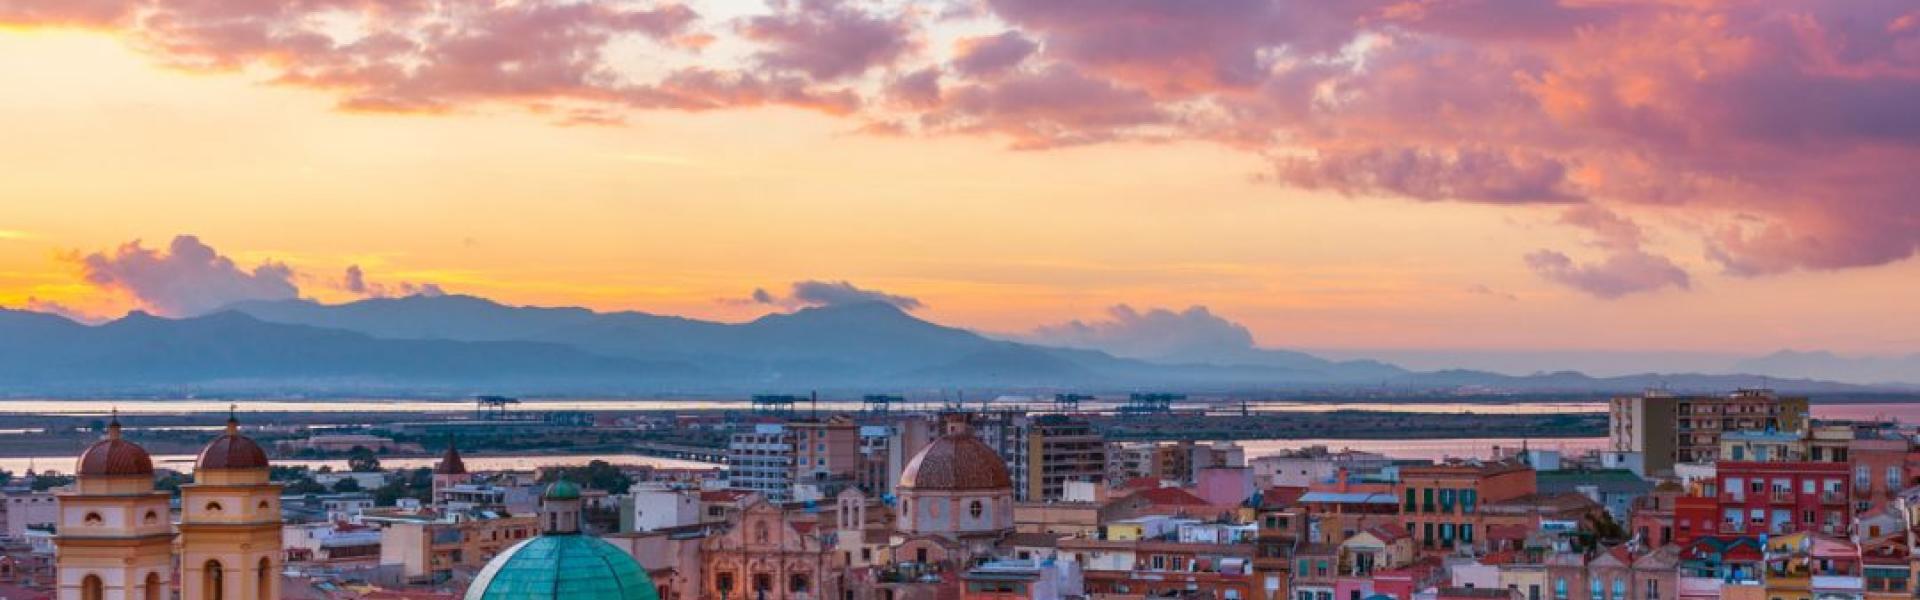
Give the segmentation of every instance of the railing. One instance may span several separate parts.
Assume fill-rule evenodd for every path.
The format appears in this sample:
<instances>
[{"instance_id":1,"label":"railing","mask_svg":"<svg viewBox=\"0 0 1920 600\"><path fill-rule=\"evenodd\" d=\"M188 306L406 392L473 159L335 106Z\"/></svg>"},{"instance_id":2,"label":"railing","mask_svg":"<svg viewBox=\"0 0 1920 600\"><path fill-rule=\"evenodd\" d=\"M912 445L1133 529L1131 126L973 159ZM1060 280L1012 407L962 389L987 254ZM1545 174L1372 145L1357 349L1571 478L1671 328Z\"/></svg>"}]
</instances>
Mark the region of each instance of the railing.
<instances>
[{"instance_id":1,"label":"railing","mask_svg":"<svg viewBox=\"0 0 1920 600\"><path fill-rule=\"evenodd\" d=\"M1820 493L1820 501L1824 504L1845 504L1849 501L1844 494L1836 490L1825 490Z\"/></svg>"}]
</instances>

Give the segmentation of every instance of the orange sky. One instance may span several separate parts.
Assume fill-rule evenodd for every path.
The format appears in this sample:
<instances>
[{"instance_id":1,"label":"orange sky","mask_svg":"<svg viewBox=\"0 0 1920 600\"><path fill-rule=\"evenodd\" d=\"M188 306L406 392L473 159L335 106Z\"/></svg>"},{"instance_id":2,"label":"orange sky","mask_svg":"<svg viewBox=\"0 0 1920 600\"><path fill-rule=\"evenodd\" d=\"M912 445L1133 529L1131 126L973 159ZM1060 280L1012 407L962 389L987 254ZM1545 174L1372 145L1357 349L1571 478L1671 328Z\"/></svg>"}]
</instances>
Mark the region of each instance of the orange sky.
<instances>
[{"instance_id":1,"label":"orange sky","mask_svg":"<svg viewBox=\"0 0 1920 600\"><path fill-rule=\"evenodd\" d=\"M1201 304L1250 328L1261 345L1302 348L1492 348L1697 350L1760 353L1787 347L1861 353L1920 352L1920 261L1748 277L1724 275L1692 234L1697 216L1643 204L1622 210L1652 230L1645 244L1692 273L1692 285L1602 299L1541 279L1520 257L1551 247L1586 260L1600 255L1587 230L1560 222L1561 208L1422 201L1296 187L1268 181L1262 155L1207 141L1120 142L1038 150L1011 150L1005 140L978 136L893 137L859 133L854 120L791 108L631 112L623 125L555 126L552 116L481 104L440 116L341 112L328 91L266 84L262 72L180 72L110 32L17 28L0 31L0 129L0 305L19 308L32 298L99 315L119 314L137 303L84 283L74 257L138 239L156 248L177 234L193 234L246 267L274 259L297 270L302 295L335 302L353 298L334 284L348 265L360 265L375 282L423 282L511 303L629 309L731 320L749 319L770 308L723 301L809 279L840 280L921 299L923 318L984 331L1019 332L1069 319L1097 317L1110 304L1178 308Z\"/></svg>"}]
</instances>

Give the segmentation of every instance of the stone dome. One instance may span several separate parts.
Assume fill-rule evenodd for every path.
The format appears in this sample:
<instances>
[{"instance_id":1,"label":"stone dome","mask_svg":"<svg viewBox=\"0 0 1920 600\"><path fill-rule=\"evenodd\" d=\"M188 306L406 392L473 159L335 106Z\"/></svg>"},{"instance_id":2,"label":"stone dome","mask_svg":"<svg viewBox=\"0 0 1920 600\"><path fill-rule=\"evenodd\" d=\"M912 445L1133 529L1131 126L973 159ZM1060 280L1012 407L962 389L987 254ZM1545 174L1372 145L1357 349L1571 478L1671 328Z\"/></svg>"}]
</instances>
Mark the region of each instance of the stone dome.
<instances>
[{"instance_id":1,"label":"stone dome","mask_svg":"<svg viewBox=\"0 0 1920 600\"><path fill-rule=\"evenodd\" d=\"M203 448L198 457L196 464L196 469L264 469L270 467L266 452L252 439L238 433L238 420L229 418L226 431Z\"/></svg>"},{"instance_id":2,"label":"stone dome","mask_svg":"<svg viewBox=\"0 0 1920 600\"><path fill-rule=\"evenodd\" d=\"M116 420L109 425L107 437L96 442L83 451L78 460L75 473L82 477L105 476L153 476L154 470L149 453L138 445L122 439L120 424Z\"/></svg>"},{"instance_id":3,"label":"stone dome","mask_svg":"<svg viewBox=\"0 0 1920 600\"><path fill-rule=\"evenodd\" d=\"M919 491L966 491L1003 489L1011 490L1012 482L1004 461L997 453L969 431L961 430L943 436L931 443L914 456L905 467L899 482L899 487Z\"/></svg>"},{"instance_id":4,"label":"stone dome","mask_svg":"<svg viewBox=\"0 0 1920 600\"><path fill-rule=\"evenodd\" d=\"M646 572L629 554L596 537L577 534L545 534L522 542L497 555L478 573L465 594L464 600L659 600L658 591Z\"/></svg>"}]
</instances>

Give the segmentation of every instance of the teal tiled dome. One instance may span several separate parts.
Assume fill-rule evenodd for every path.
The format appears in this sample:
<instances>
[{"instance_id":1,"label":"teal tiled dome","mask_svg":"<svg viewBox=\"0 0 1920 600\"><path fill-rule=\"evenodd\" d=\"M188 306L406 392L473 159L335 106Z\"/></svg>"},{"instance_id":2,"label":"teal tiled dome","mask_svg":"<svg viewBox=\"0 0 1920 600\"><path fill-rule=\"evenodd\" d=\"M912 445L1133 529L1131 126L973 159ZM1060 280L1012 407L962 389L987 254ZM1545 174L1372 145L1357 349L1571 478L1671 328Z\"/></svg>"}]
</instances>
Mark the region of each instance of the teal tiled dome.
<instances>
[{"instance_id":1,"label":"teal tiled dome","mask_svg":"<svg viewBox=\"0 0 1920 600\"><path fill-rule=\"evenodd\" d=\"M575 484L564 479L561 479L550 485L544 494L544 499L551 500L577 500L581 498L581 492L579 487Z\"/></svg>"},{"instance_id":2,"label":"teal tiled dome","mask_svg":"<svg viewBox=\"0 0 1920 600\"><path fill-rule=\"evenodd\" d=\"M463 600L526 600L549 599L584 600L659 600L657 589L647 574L633 558L611 544L590 535L539 535L518 544L492 559L474 579Z\"/></svg>"}]
</instances>

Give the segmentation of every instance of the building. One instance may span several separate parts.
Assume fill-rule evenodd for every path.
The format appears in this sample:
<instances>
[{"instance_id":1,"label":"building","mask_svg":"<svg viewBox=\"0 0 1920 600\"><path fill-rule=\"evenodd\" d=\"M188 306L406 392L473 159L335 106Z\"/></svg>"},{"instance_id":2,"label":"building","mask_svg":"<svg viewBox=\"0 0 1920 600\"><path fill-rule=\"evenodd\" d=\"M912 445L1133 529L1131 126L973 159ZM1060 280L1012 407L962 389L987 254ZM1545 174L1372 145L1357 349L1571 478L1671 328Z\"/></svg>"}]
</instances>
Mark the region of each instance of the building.
<instances>
[{"instance_id":1,"label":"building","mask_svg":"<svg viewBox=\"0 0 1920 600\"><path fill-rule=\"evenodd\" d=\"M155 491L151 459L144 449L123 439L117 416L109 423L107 437L86 449L79 461L74 489L59 495L60 523L53 542L57 550L58 597L64 600L158 599L169 596L177 566L179 600L263 600L279 598L283 555L280 486L270 482L267 455L255 441L240 434L238 419L229 417L225 431L202 449L195 463L194 481L180 487L180 522L169 524L169 494Z\"/></svg>"},{"instance_id":2,"label":"building","mask_svg":"<svg viewBox=\"0 0 1920 600\"><path fill-rule=\"evenodd\" d=\"M756 492L775 502L784 502L792 497L792 477L795 469L794 456L794 442L792 433L783 424L756 424L751 430L734 433L729 441L727 470L728 488Z\"/></svg>"},{"instance_id":3,"label":"building","mask_svg":"<svg viewBox=\"0 0 1920 600\"><path fill-rule=\"evenodd\" d=\"M1851 479L1848 466L1843 463L1813 462L1738 462L1722 461L1717 464L1717 480L1720 535L1780 535L1798 532L1817 532L1829 535L1844 535L1851 520Z\"/></svg>"},{"instance_id":4,"label":"building","mask_svg":"<svg viewBox=\"0 0 1920 600\"><path fill-rule=\"evenodd\" d=\"M1679 396L1662 391L1650 391L1641 395L1613 398L1609 404L1609 455L1638 454L1642 476L1670 474L1675 463L1713 462L1721 458L1721 435L1726 432L1749 430L1784 432L1804 432L1808 424L1808 399L1804 397L1781 397L1769 390L1753 389L1722 395Z\"/></svg>"},{"instance_id":5,"label":"building","mask_svg":"<svg viewBox=\"0 0 1920 600\"><path fill-rule=\"evenodd\" d=\"M1496 463L1458 462L1428 466L1408 466L1400 468L1400 480L1395 486L1394 497L1400 500L1400 521L1422 550L1430 552L1447 552L1462 544L1475 544L1486 529L1481 509L1486 504L1514 500L1535 495L1537 489L1534 469L1521 464L1508 462Z\"/></svg>"},{"instance_id":6,"label":"building","mask_svg":"<svg viewBox=\"0 0 1920 600\"><path fill-rule=\"evenodd\" d=\"M728 480L730 488L759 492L775 503L793 500L819 500L837 494L840 489L872 480L870 454L864 452L862 430L847 418L838 416L824 420L806 419L783 423L755 425L751 430L733 434L728 447Z\"/></svg>"},{"instance_id":7,"label":"building","mask_svg":"<svg viewBox=\"0 0 1920 600\"><path fill-rule=\"evenodd\" d=\"M660 593L647 573L630 555L611 544L581 531L581 499L579 487L563 480L551 485L544 494L539 520L543 525L540 535L517 543L487 563L468 587L463 600L659 600Z\"/></svg>"},{"instance_id":8,"label":"building","mask_svg":"<svg viewBox=\"0 0 1920 600\"><path fill-rule=\"evenodd\" d=\"M798 489L791 494L793 499L818 500L833 496L845 487L857 485L860 472L866 466L861 451L861 438L858 427L849 419L843 416L836 416L823 420L806 420L791 422L786 425L791 434L793 449L793 471L788 477Z\"/></svg>"},{"instance_id":9,"label":"building","mask_svg":"<svg viewBox=\"0 0 1920 600\"><path fill-rule=\"evenodd\" d=\"M433 582L450 580L458 571L475 571L511 547L540 533L541 525L533 515L511 515L487 510L405 512L388 510L363 513L361 522L380 528L380 565L396 568L400 577L408 582Z\"/></svg>"},{"instance_id":10,"label":"building","mask_svg":"<svg viewBox=\"0 0 1920 600\"><path fill-rule=\"evenodd\" d=\"M821 531L817 519L806 518L763 500L758 500L744 510L730 528L702 540L700 553L706 580L698 597L720 599L808 600L839 597L845 586L832 562L836 554L826 531Z\"/></svg>"},{"instance_id":11,"label":"building","mask_svg":"<svg viewBox=\"0 0 1920 600\"><path fill-rule=\"evenodd\" d=\"M1062 500L1068 482L1101 482L1105 480L1107 456L1105 440L1086 419L1065 415L1051 414L1033 417L1026 436L1025 464L1015 467L1016 500L1045 502Z\"/></svg>"},{"instance_id":12,"label":"building","mask_svg":"<svg viewBox=\"0 0 1920 600\"><path fill-rule=\"evenodd\" d=\"M283 538L280 503L281 485L270 482L270 466L265 451L251 439L240 434L238 418L229 417L226 431L203 448L196 463L193 483L181 485L178 549L181 597L186 600L266 600L280 597Z\"/></svg>"},{"instance_id":13,"label":"building","mask_svg":"<svg viewBox=\"0 0 1920 600\"><path fill-rule=\"evenodd\" d=\"M963 414L942 415L947 433L916 454L903 470L898 487L899 505L896 528L904 536L936 539L949 551L965 556L987 555L998 538L1013 531L1013 483L1005 464L996 453L975 435Z\"/></svg>"},{"instance_id":14,"label":"building","mask_svg":"<svg viewBox=\"0 0 1920 600\"><path fill-rule=\"evenodd\" d=\"M121 438L121 427L116 416L108 425L106 437L87 448L79 457L73 490L58 495L59 521L56 537L57 597L62 600L158 600L171 597L173 532L169 516L170 494L155 490L151 458L143 448Z\"/></svg>"},{"instance_id":15,"label":"building","mask_svg":"<svg viewBox=\"0 0 1920 600\"><path fill-rule=\"evenodd\" d=\"M28 489L8 490L0 498L0 518L5 520L5 534L12 539L23 539L29 528L41 528L53 526L59 518L56 494L48 491L32 491Z\"/></svg>"}]
</instances>

